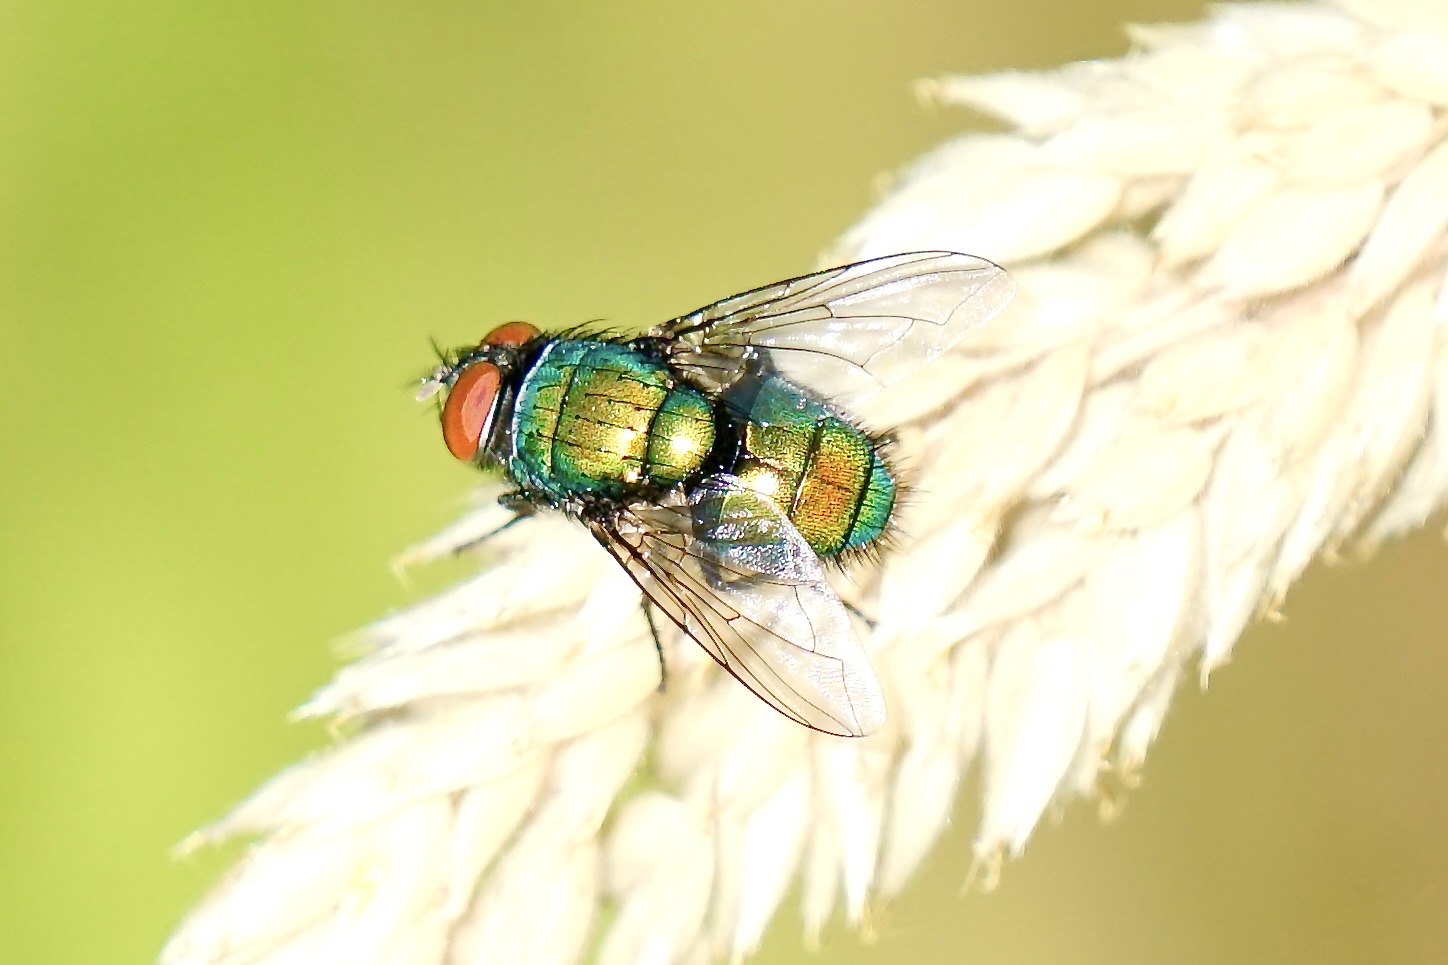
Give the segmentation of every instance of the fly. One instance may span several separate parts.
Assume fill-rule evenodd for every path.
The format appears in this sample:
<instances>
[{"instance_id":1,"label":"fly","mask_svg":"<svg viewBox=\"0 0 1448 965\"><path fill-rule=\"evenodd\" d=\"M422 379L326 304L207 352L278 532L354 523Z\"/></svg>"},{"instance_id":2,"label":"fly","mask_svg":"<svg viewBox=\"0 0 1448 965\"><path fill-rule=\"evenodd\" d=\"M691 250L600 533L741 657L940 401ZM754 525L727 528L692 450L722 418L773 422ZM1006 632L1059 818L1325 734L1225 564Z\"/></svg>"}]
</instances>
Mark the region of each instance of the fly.
<instances>
[{"instance_id":1,"label":"fly","mask_svg":"<svg viewBox=\"0 0 1448 965\"><path fill-rule=\"evenodd\" d=\"M898 482L881 441L850 415L850 407L943 353L1006 307L1015 287L1002 268L982 259L952 252L917 252L872 259L770 284L705 306L631 339L579 332L549 335L524 321L494 328L478 345L453 352L424 382L422 396L445 392L440 414L444 441L455 458L481 466L500 466L516 487L500 500L519 513L549 507L580 520L657 607L752 692L795 722L833 735L864 736L880 730L887 716L881 688L843 604L825 577L825 563L870 550L884 537L895 510Z\"/></svg>"}]
</instances>

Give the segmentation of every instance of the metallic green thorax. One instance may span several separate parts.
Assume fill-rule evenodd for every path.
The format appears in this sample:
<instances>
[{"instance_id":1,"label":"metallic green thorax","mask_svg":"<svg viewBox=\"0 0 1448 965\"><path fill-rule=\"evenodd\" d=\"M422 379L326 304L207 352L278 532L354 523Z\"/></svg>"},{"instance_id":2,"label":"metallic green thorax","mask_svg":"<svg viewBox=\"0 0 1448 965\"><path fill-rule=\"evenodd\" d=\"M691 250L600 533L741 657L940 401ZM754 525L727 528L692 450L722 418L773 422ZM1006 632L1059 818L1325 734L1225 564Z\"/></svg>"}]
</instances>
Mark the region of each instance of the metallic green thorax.
<instances>
[{"instance_id":1,"label":"metallic green thorax","mask_svg":"<svg viewBox=\"0 0 1448 965\"><path fill-rule=\"evenodd\" d=\"M627 345L599 339L561 339L548 343L524 375L513 412L509 471L520 484L560 500L576 496L622 498L697 480L708 471L724 471L741 477L750 487L776 501L819 556L828 557L873 543L884 532L896 498L896 483L870 437L798 386L774 374L730 390L727 402L712 403L702 392L676 379L663 361Z\"/></svg>"},{"instance_id":2,"label":"metallic green thorax","mask_svg":"<svg viewBox=\"0 0 1448 965\"><path fill-rule=\"evenodd\" d=\"M699 473L715 442L714 414L705 396L694 388L674 382L665 364L625 345L593 339L562 339L548 344L524 377L514 411L510 472L520 483L560 499L578 495L597 495L618 498L653 487L669 487Z\"/></svg>"}]
</instances>

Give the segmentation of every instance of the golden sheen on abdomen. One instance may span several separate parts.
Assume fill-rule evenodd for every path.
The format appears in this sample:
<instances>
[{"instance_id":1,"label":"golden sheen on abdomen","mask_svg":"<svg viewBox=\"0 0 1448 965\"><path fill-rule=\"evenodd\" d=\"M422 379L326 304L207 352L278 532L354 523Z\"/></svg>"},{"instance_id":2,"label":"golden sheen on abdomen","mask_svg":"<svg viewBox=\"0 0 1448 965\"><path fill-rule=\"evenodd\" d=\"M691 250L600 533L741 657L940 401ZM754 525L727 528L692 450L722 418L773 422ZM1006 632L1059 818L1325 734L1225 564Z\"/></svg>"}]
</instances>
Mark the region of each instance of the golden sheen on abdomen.
<instances>
[{"instance_id":1,"label":"golden sheen on abdomen","mask_svg":"<svg viewBox=\"0 0 1448 965\"><path fill-rule=\"evenodd\" d=\"M826 557L873 542L883 533L894 505L896 483L880 457L877 445L864 431L842 419L812 395L780 376L770 376L761 384L748 406L742 446L733 471L755 490L771 497L785 512L818 555Z\"/></svg>"}]
</instances>

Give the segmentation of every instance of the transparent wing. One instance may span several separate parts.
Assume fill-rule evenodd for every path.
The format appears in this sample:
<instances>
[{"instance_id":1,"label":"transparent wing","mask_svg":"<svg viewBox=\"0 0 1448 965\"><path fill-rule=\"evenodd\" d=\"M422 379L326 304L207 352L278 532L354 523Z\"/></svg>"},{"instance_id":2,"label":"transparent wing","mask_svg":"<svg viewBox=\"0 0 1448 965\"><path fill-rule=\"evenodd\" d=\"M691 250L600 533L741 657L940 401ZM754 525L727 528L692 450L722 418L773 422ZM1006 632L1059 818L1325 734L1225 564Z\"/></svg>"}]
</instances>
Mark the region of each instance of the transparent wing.
<instances>
[{"instance_id":1,"label":"transparent wing","mask_svg":"<svg viewBox=\"0 0 1448 965\"><path fill-rule=\"evenodd\" d=\"M753 357L761 354L786 377L828 398L847 404L868 397L954 346L967 332L997 315L1014 296L1014 284L1002 268L983 259L953 252L936 251L890 255L775 283L730 297L658 326L651 334L668 339L671 362L710 390L721 391L745 374Z\"/></svg>"},{"instance_id":2,"label":"transparent wing","mask_svg":"<svg viewBox=\"0 0 1448 965\"><path fill-rule=\"evenodd\" d=\"M777 505L726 474L706 479L682 505L634 504L612 518L586 520L592 533L628 572L646 596L746 687L789 718L817 730L843 736L866 736L884 724L885 708L879 684L849 621L845 608L826 580L818 557Z\"/></svg>"}]
</instances>

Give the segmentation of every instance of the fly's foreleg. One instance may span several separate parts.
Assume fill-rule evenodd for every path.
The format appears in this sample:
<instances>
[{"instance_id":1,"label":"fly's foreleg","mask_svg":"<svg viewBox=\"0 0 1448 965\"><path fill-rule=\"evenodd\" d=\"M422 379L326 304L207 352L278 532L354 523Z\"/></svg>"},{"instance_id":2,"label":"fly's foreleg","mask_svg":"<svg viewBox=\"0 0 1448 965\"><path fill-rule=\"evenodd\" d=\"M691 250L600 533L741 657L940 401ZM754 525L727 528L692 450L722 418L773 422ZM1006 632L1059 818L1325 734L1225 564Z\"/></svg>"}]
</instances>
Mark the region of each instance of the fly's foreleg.
<instances>
[{"instance_id":1,"label":"fly's foreleg","mask_svg":"<svg viewBox=\"0 0 1448 965\"><path fill-rule=\"evenodd\" d=\"M498 498L499 505L515 514L515 518L497 529L497 532L521 519L536 513L541 500L541 495L525 489L518 489L503 493Z\"/></svg>"},{"instance_id":2,"label":"fly's foreleg","mask_svg":"<svg viewBox=\"0 0 1448 965\"><path fill-rule=\"evenodd\" d=\"M478 547L523 520L535 514L538 510L538 500L526 490L507 491L498 497L498 504L513 513L512 517L497 527L456 547L452 551L454 555L461 555Z\"/></svg>"}]
</instances>

